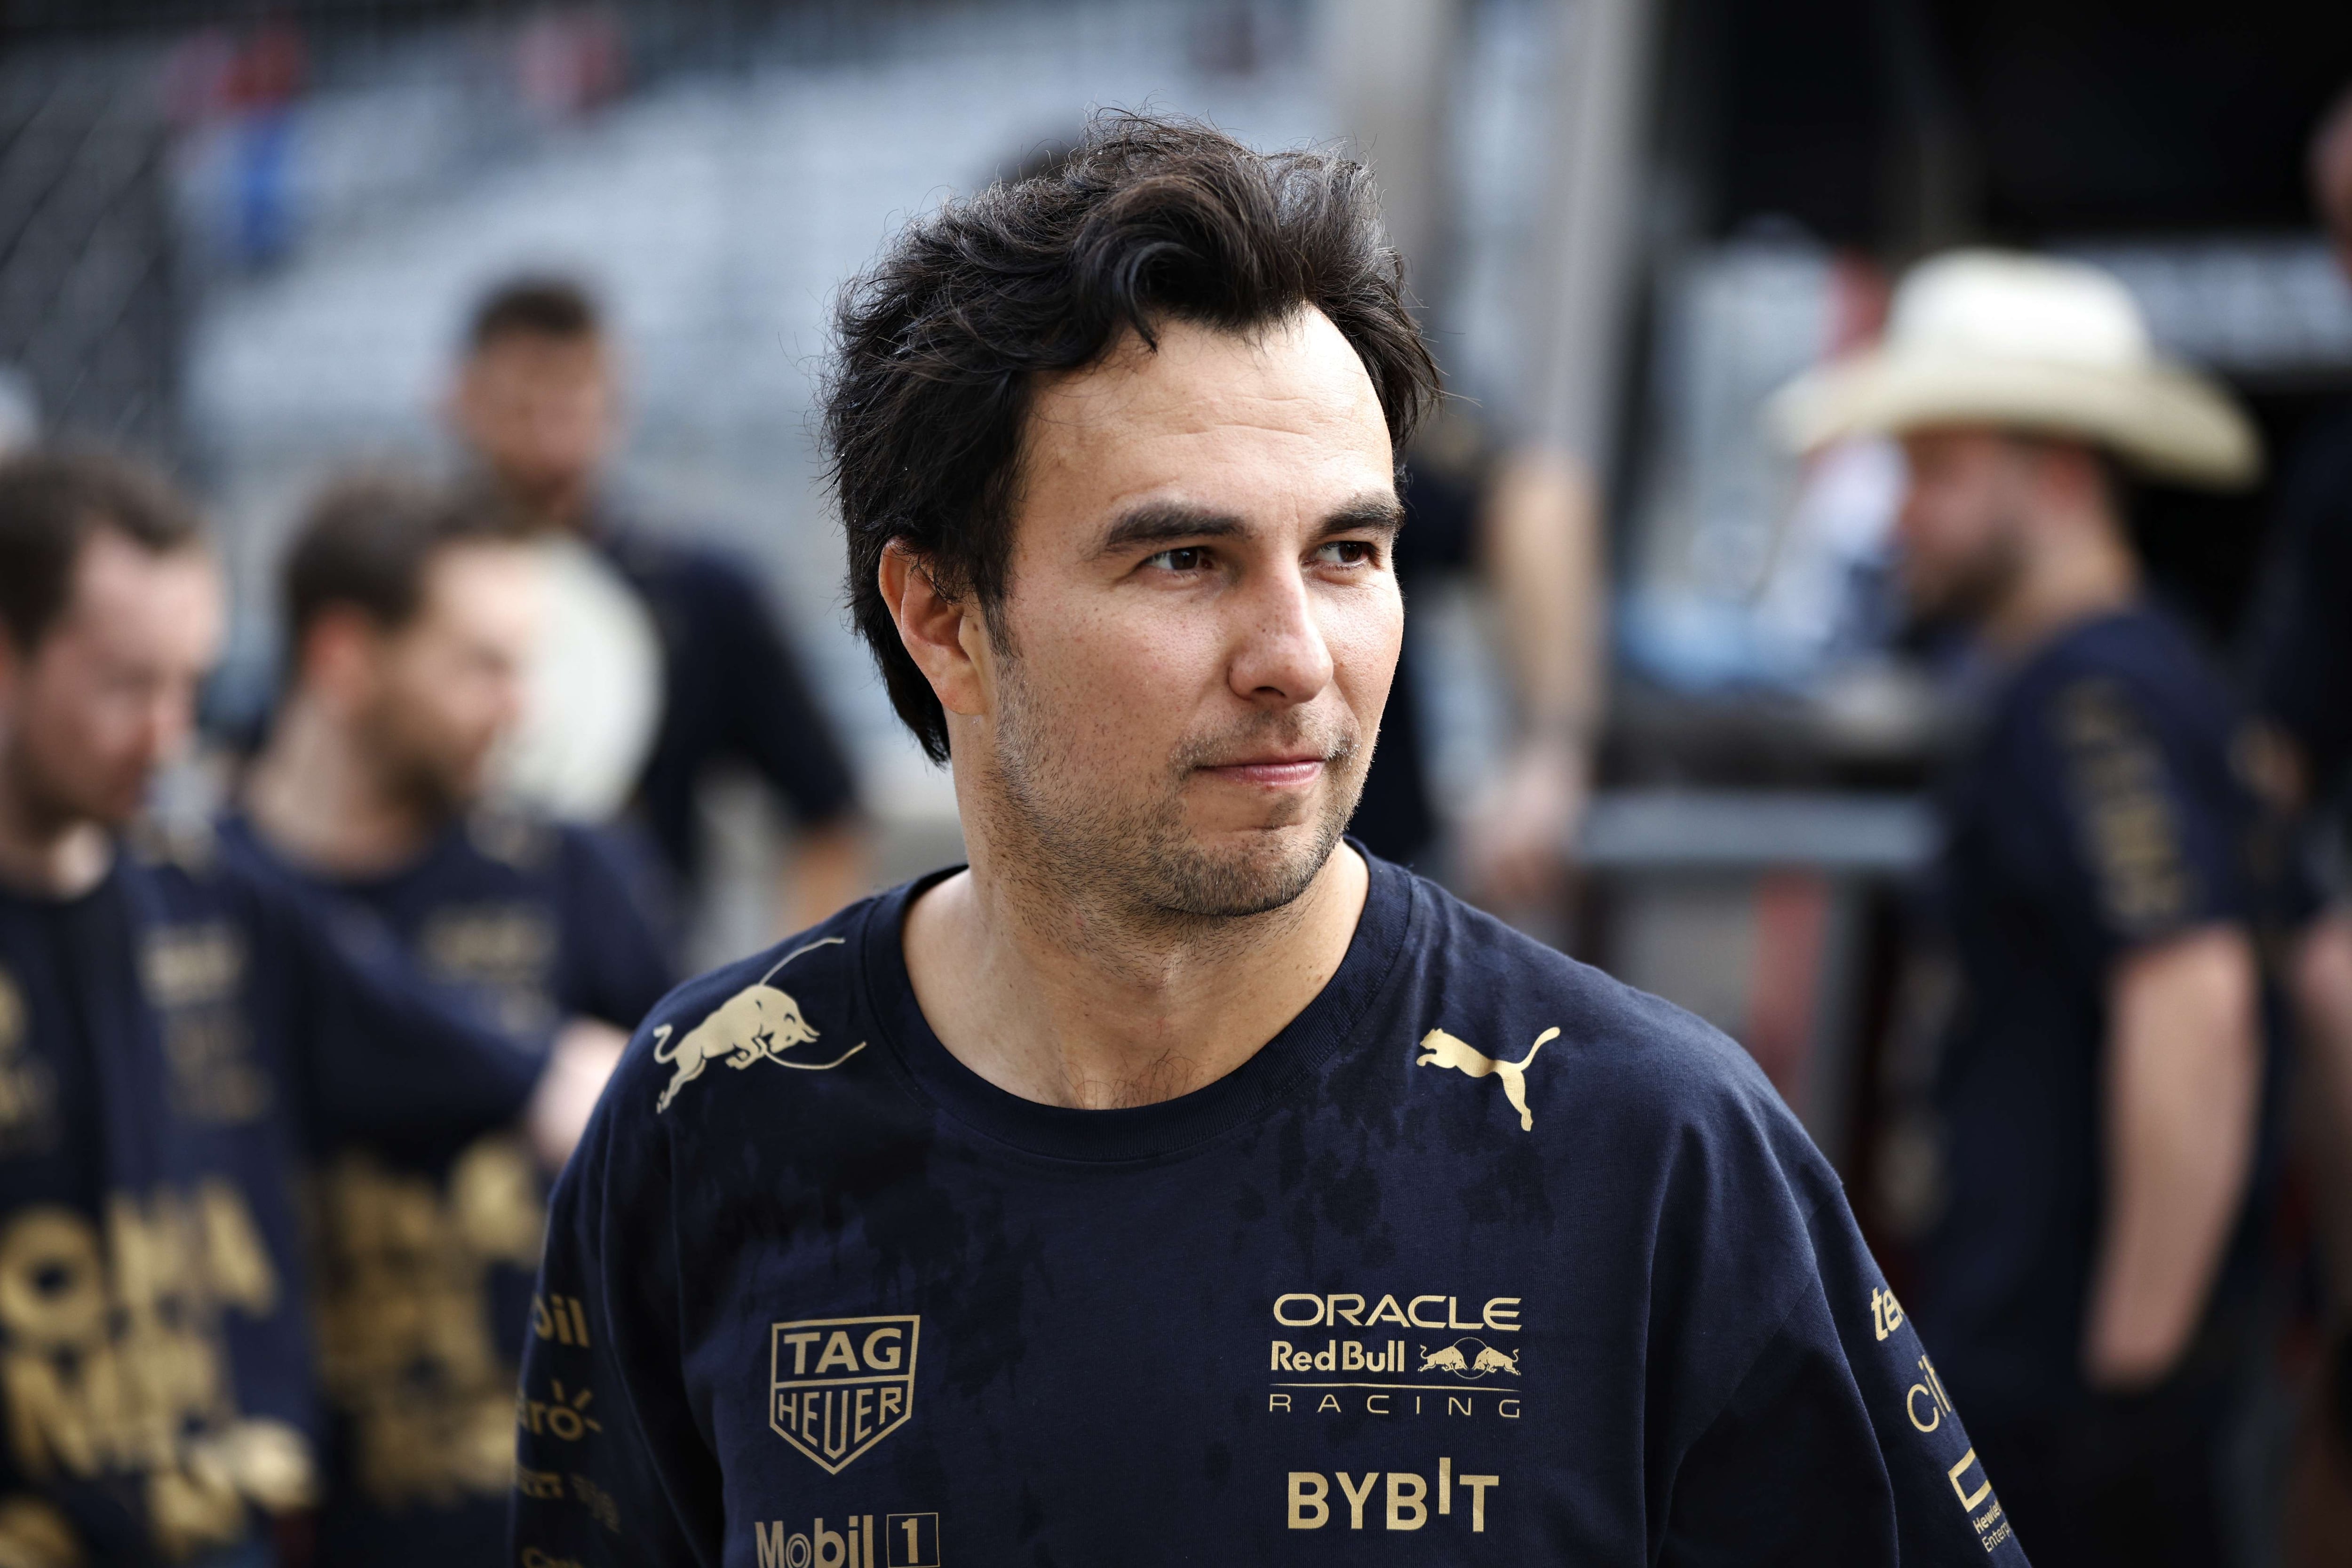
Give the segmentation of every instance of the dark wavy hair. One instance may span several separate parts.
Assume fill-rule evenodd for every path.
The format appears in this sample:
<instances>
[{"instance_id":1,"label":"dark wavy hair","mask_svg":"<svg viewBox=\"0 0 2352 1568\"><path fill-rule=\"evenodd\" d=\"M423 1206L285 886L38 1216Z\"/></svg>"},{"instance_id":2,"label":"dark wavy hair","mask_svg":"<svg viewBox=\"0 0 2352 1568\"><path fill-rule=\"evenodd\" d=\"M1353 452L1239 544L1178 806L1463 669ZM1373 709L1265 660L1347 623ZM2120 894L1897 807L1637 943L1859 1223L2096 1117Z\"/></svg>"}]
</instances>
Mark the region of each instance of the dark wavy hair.
<instances>
[{"instance_id":1,"label":"dark wavy hair","mask_svg":"<svg viewBox=\"0 0 2352 1568\"><path fill-rule=\"evenodd\" d=\"M878 563L894 540L919 554L942 593L974 595L989 614L1004 597L1023 427L1035 378L1084 367L1103 358L1129 331L1156 348L1156 324L1171 319L1244 333L1312 308L1328 318L1356 350L1371 379L1399 453L1440 392L1438 372L1405 300L1401 259L1386 242L1369 172L1359 163L1318 151L1259 153L1209 126L1178 119L1105 112L1047 173L991 187L909 224L870 270L847 284L836 312L835 356L822 401L822 437L847 536L848 587L855 624L880 665L893 705L935 762L948 759L947 721L919 668L905 650L877 584Z\"/></svg>"},{"instance_id":2,"label":"dark wavy hair","mask_svg":"<svg viewBox=\"0 0 2352 1568\"><path fill-rule=\"evenodd\" d=\"M33 448L0 460L0 630L22 654L32 654L70 607L82 552L93 535L112 531L152 555L167 555L195 547L203 541L199 518L158 471L133 457L99 447Z\"/></svg>"}]
</instances>

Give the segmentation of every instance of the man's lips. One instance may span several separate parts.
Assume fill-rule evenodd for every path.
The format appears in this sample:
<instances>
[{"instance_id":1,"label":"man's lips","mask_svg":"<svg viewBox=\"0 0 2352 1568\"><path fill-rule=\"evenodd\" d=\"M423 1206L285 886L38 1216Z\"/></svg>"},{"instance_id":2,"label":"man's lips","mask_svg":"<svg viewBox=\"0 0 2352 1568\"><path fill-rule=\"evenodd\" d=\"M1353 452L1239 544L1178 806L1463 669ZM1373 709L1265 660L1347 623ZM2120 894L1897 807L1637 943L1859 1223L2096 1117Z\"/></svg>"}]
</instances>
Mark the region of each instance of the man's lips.
<instances>
[{"instance_id":1,"label":"man's lips","mask_svg":"<svg viewBox=\"0 0 2352 1568\"><path fill-rule=\"evenodd\" d=\"M1230 783L1272 788L1297 787L1314 783L1323 770L1327 759L1315 753L1258 757L1204 766L1201 771Z\"/></svg>"}]
</instances>

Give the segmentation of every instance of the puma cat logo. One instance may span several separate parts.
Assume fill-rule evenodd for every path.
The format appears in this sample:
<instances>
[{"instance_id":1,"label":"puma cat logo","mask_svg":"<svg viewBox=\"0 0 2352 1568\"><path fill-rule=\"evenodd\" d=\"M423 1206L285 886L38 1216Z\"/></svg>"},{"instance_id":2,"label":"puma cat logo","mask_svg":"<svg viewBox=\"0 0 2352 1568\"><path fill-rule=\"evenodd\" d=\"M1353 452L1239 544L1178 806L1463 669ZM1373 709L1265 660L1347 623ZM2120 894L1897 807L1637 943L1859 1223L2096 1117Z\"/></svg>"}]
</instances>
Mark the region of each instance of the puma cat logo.
<instances>
[{"instance_id":1,"label":"puma cat logo","mask_svg":"<svg viewBox=\"0 0 2352 1568\"><path fill-rule=\"evenodd\" d=\"M1557 1026L1539 1034L1526 1057L1515 1063L1488 1058L1463 1040L1440 1029L1433 1029L1421 1039L1416 1065L1454 1068L1474 1079L1499 1076L1509 1103L1518 1110L1523 1131L1532 1131L1533 1118L1526 1099L1525 1073L1542 1046L1561 1033Z\"/></svg>"}]
</instances>

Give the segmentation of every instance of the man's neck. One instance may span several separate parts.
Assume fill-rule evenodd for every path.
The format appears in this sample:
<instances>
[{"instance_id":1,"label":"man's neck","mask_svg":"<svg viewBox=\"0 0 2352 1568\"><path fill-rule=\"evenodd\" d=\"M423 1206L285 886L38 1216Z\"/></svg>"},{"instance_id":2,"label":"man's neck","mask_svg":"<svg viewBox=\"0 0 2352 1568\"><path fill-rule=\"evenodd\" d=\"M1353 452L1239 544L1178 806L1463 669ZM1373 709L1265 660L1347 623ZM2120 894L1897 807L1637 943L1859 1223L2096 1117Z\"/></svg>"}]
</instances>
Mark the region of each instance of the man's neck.
<instances>
[{"instance_id":1,"label":"man's neck","mask_svg":"<svg viewBox=\"0 0 2352 1568\"><path fill-rule=\"evenodd\" d=\"M908 910L902 942L918 1003L944 1046L968 1068L1006 1091L1042 1103L1095 1109L1142 1105L1176 1098L1223 1078L1251 1058L1320 993L1346 955L1368 894L1369 869L1360 857L1342 844L1300 898L1281 909L1203 928L1107 921L1102 910L1078 910L989 866L985 852L975 852L973 868L926 891Z\"/></svg>"},{"instance_id":2,"label":"man's neck","mask_svg":"<svg viewBox=\"0 0 2352 1568\"><path fill-rule=\"evenodd\" d=\"M595 489L593 476L583 476L577 480L557 485L521 486L501 477L499 482L505 498L529 528L549 532L586 534L593 520Z\"/></svg>"},{"instance_id":3,"label":"man's neck","mask_svg":"<svg viewBox=\"0 0 2352 1568\"><path fill-rule=\"evenodd\" d=\"M96 821L45 810L19 774L21 759L0 747L0 886L42 898L68 899L81 896L102 881L111 866L115 848L106 828Z\"/></svg>"},{"instance_id":4,"label":"man's neck","mask_svg":"<svg viewBox=\"0 0 2352 1568\"><path fill-rule=\"evenodd\" d=\"M247 812L260 834L282 853L315 870L351 878L397 870L421 854L442 826L382 777L348 726L298 691L279 715L268 747L250 776L244 797Z\"/></svg>"},{"instance_id":5,"label":"man's neck","mask_svg":"<svg viewBox=\"0 0 2352 1568\"><path fill-rule=\"evenodd\" d=\"M2014 584L1984 622L1986 638L2006 658L2017 661L2074 626L2126 609L2138 598L2142 585L2139 567L2118 521L2105 517L2043 535Z\"/></svg>"}]
</instances>

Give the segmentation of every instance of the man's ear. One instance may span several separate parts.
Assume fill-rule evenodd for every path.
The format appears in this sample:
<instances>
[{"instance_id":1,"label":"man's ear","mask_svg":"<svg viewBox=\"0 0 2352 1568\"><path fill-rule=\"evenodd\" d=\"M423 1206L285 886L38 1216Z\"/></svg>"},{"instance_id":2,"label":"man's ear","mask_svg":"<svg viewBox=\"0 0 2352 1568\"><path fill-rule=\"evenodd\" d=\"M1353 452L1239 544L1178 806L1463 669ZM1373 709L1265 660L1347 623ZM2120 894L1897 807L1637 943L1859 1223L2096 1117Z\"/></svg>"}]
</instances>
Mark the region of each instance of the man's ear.
<instances>
[{"instance_id":1,"label":"man's ear","mask_svg":"<svg viewBox=\"0 0 2352 1568\"><path fill-rule=\"evenodd\" d=\"M2078 513L2119 510L2122 498L2115 493L2110 468L2100 454L2086 445L2071 442L2051 442L2039 446L2036 455L2042 470L2040 481L2062 500L2068 511Z\"/></svg>"},{"instance_id":2,"label":"man's ear","mask_svg":"<svg viewBox=\"0 0 2352 1568\"><path fill-rule=\"evenodd\" d=\"M877 569L878 586L908 653L926 677L939 700L949 712L970 716L986 711L988 679L974 655L986 643L984 629L976 625L979 610L969 595L958 599L946 595L935 583L925 558L898 540L887 544Z\"/></svg>"},{"instance_id":3,"label":"man's ear","mask_svg":"<svg viewBox=\"0 0 2352 1568\"><path fill-rule=\"evenodd\" d=\"M348 713L364 703L373 685L381 633L372 618L353 606L335 605L320 611L303 634L297 653L298 685L309 690L335 711Z\"/></svg>"},{"instance_id":4,"label":"man's ear","mask_svg":"<svg viewBox=\"0 0 2352 1568\"><path fill-rule=\"evenodd\" d=\"M467 437L470 426L473 367L469 357L452 366L442 386L437 405L437 413L445 431L462 440Z\"/></svg>"}]
</instances>

